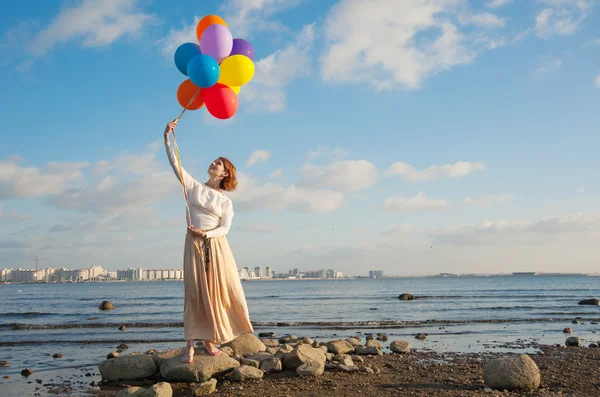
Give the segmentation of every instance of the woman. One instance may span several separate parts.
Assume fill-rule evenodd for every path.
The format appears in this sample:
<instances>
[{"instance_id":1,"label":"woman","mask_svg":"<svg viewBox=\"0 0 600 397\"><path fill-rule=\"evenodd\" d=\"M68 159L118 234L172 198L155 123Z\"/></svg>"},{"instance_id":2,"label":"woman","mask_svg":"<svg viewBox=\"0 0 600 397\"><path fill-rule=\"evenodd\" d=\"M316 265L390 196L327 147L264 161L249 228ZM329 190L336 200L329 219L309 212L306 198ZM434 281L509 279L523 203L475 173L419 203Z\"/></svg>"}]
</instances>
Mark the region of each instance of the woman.
<instances>
[{"instance_id":1,"label":"woman","mask_svg":"<svg viewBox=\"0 0 600 397\"><path fill-rule=\"evenodd\" d=\"M178 123L174 121L167 124L164 134L166 151L171 165L178 179L183 182L187 196L191 222L185 240L184 263L184 332L187 343L186 351L181 360L184 364L193 362L195 340L203 340L203 346L210 355L219 356L222 352L214 345L228 342L245 333L253 332L244 292L240 281L236 264L226 238L234 214L231 200L222 191L232 191L237 187L236 169L230 161L221 157L211 163L208 169L208 182L201 183L192 178L178 163L168 137Z\"/></svg>"}]
</instances>

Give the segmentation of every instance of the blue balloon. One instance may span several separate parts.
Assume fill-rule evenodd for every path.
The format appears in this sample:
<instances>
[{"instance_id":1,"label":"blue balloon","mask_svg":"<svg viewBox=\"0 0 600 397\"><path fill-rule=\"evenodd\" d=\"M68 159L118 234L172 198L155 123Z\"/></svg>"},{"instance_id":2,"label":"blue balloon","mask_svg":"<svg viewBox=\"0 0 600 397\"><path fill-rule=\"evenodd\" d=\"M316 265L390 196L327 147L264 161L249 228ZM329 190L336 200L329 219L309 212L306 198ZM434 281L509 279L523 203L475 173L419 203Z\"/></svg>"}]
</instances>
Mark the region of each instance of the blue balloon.
<instances>
[{"instance_id":1,"label":"blue balloon","mask_svg":"<svg viewBox=\"0 0 600 397\"><path fill-rule=\"evenodd\" d=\"M180 45L175 52L174 57L175 64L178 70L182 73L187 76L187 68L190 61L196 56L201 54L200 46L196 44L192 43L185 43Z\"/></svg>"},{"instance_id":2,"label":"blue balloon","mask_svg":"<svg viewBox=\"0 0 600 397\"><path fill-rule=\"evenodd\" d=\"M216 60L210 56L201 54L196 56L188 63L187 74L192 82L197 86L203 88L209 88L216 84L220 76L220 67Z\"/></svg>"}]
</instances>

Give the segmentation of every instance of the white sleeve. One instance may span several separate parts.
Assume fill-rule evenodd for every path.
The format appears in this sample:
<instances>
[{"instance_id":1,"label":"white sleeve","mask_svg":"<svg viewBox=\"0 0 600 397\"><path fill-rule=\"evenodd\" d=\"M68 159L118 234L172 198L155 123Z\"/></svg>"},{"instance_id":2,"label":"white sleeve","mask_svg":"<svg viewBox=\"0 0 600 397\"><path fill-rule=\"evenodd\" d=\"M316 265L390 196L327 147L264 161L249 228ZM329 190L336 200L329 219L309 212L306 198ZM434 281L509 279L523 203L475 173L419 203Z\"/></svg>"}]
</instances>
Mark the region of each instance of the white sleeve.
<instances>
[{"instance_id":1,"label":"white sleeve","mask_svg":"<svg viewBox=\"0 0 600 397\"><path fill-rule=\"evenodd\" d=\"M172 147L169 140L165 141L165 146L168 158L171 165L175 174L181 183L182 178L181 174L183 173L183 178L185 185L187 189L190 189L199 183L187 173L186 170L181 167L181 172L180 174L180 169L177 162L176 156Z\"/></svg>"},{"instance_id":2,"label":"white sleeve","mask_svg":"<svg viewBox=\"0 0 600 397\"><path fill-rule=\"evenodd\" d=\"M230 229L232 223L232 219L234 215L232 203L229 199L225 204L225 208L218 227L212 230L206 232L206 237L209 238L218 237L227 235Z\"/></svg>"}]
</instances>

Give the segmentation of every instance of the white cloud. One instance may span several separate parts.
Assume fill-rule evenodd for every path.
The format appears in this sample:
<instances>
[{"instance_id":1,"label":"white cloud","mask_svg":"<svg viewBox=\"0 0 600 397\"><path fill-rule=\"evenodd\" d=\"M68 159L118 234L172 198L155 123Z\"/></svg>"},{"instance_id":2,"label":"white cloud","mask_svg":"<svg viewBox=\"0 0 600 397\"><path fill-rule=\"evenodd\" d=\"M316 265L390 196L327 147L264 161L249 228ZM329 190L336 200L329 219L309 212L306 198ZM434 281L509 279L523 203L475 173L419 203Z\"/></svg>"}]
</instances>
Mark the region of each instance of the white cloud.
<instances>
[{"instance_id":1,"label":"white cloud","mask_svg":"<svg viewBox=\"0 0 600 397\"><path fill-rule=\"evenodd\" d=\"M512 3L514 1L512 0L492 0L486 3L486 5L487 7L497 9L495 8L500 8Z\"/></svg>"},{"instance_id":2,"label":"white cloud","mask_svg":"<svg viewBox=\"0 0 600 397\"><path fill-rule=\"evenodd\" d=\"M46 55L56 44L76 39L81 39L84 46L89 47L101 47L109 45L122 37L139 33L143 27L154 19L150 14L139 11L137 6L138 0L83 0L74 6L63 8L47 27L41 30L29 45L29 51L34 55Z\"/></svg>"},{"instance_id":3,"label":"white cloud","mask_svg":"<svg viewBox=\"0 0 600 397\"><path fill-rule=\"evenodd\" d=\"M404 235L408 233L413 231L413 229L411 225L407 223L402 223L397 227L387 230L382 233L382 235L389 236L393 236Z\"/></svg>"},{"instance_id":4,"label":"white cloud","mask_svg":"<svg viewBox=\"0 0 600 397\"><path fill-rule=\"evenodd\" d=\"M536 22L535 27L537 36L541 38L549 38L555 35L564 36L569 36L573 34L578 30L581 23L588 15L589 11L595 0L537 0L537 3L545 7L537 13L535 20Z\"/></svg>"},{"instance_id":5,"label":"white cloud","mask_svg":"<svg viewBox=\"0 0 600 397\"><path fill-rule=\"evenodd\" d=\"M328 13L325 24L326 46L321 62L323 80L330 81L371 84L376 90L387 90L399 85L414 89L419 88L424 80L442 71L471 63L482 51L498 47L502 41L489 35L485 30L490 27L503 26L503 21L492 13L473 14L468 11L468 2L464 0L440 0L436 1L418 0L374 0L367 2L360 0L342 0ZM458 27L465 22L470 24L462 30Z\"/></svg>"},{"instance_id":6,"label":"white cloud","mask_svg":"<svg viewBox=\"0 0 600 397\"><path fill-rule=\"evenodd\" d=\"M246 166L248 167L252 166L261 161L263 162L267 162L271 157L271 153L269 151L260 149L253 152L249 157L246 162Z\"/></svg>"},{"instance_id":7,"label":"white cloud","mask_svg":"<svg viewBox=\"0 0 600 397\"><path fill-rule=\"evenodd\" d=\"M379 176L379 171L375 165L365 160L336 161L326 167L308 164L302 167L303 178L301 184L303 186L338 189L345 192L351 192L358 191L373 186L376 182Z\"/></svg>"},{"instance_id":8,"label":"white cloud","mask_svg":"<svg viewBox=\"0 0 600 397\"><path fill-rule=\"evenodd\" d=\"M513 195L486 195L479 198L465 197L462 201L463 204L468 205L481 205L485 206L493 203L504 202L513 200Z\"/></svg>"},{"instance_id":9,"label":"white cloud","mask_svg":"<svg viewBox=\"0 0 600 397\"><path fill-rule=\"evenodd\" d=\"M343 193L334 191L329 189L312 189L300 187L293 185L285 186L270 182L260 184L248 175L240 171L238 174L238 189L228 194L234 201L234 207L236 211L244 211L258 209L268 209L278 211L286 209L299 212L314 212L321 213L334 211L340 209L344 203L345 197Z\"/></svg>"},{"instance_id":10,"label":"white cloud","mask_svg":"<svg viewBox=\"0 0 600 397\"><path fill-rule=\"evenodd\" d=\"M350 153L345 149L341 148L337 148L329 149L328 147L319 145L315 150L309 151L307 156L308 160L316 158L323 157L333 160L338 160L342 158L347 157Z\"/></svg>"},{"instance_id":11,"label":"white cloud","mask_svg":"<svg viewBox=\"0 0 600 397\"><path fill-rule=\"evenodd\" d=\"M15 156L6 160L0 161L0 199L22 198L29 197L38 197L58 193L76 181L80 180L83 175L82 170L88 166L88 162L51 162L41 169L36 167L20 166Z\"/></svg>"},{"instance_id":12,"label":"white cloud","mask_svg":"<svg viewBox=\"0 0 600 397\"><path fill-rule=\"evenodd\" d=\"M269 19L275 15L298 5L303 0L229 0L219 8L225 14L224 18L231 30L239 37L250 35L255 31L271 31L280 32L287 29L281 22Z\"/></svg>"},{"instance_id":13,"label":"white cloud","mask_svg":"<svg viewBox=\"0 0 600 397\"><path fill-rule=\"evenodd\" d=\"M459 20L462 24L467 25L472 25L484 28L498 28L506 26L506 21L502 18L499 17L494 14L487 12L472 14L467 14L459 16Z\"/></svg>"},{"instance_id":14,"label":"white cloud","mask_svg":"<svg viewBox=\"0 0 600 397\"><path fill-rule=\"evenodd\" d=\"M417 195L412 197L402 197L400 196L390 197L386 199L383 205L383 210L389 212L406 212L429 211L435 211L445 209L451 206L450 202L440 199L433 199L425 196L423 192L421 192Z\"/></svg>"},{"instance_id":15,"label":"white cloud","mask_svg":"<svg viewBox=\"0 0 600 397\"><path fill-rule=\"evenodd\" d=\"M548 75L561 69L563 60L561 59L563 58L557 58L541 66L532 73L532 76L536 78L540 78L544 76Z\"/></svg>"},{"instance_id":16,"label":"white cloud","mask_svg":"<svg viewBox=\"0 0 600 397\"><path fill-rule=\"evenodd\" d=\"M311 72L311 64L308 54L314 43L315 36L314 23L304 26L296 41L289 44L284 48L276 51L267 56L255 62L255 74L252 81L241 88L240 96L249 111L259 111L278 112L286 109L286 94L285 90L292 81L299 76L304 76Z\"/></svg>"},{"instance_id":17,"label":"white cloud","mask_svg":"<svg viewBox=\"0 0 600 397\"><path fill-rule=\"evenodd\" d=\"M591 228L600 226L600 215L592 213L582 213L560 216L543 218L536 221L508 221L502 220L495 222L487 220L475 225L470 225L448 228L434 229L427 232L436 244L491 244L506 243L529 244L547 241L549 236L556 236L571 233L585 233Z\"/></svg>"},{"instance_id":18,"label":"white cloud","mask_svg":"<svg viewBox=\"0 0 600 397\"><path fill-rule=\"evenodd\" d=\"M581 186L577 188L576 191L578 193L585 193L586 189L584 186Z\"/></svg>"},{"instance_id":19,"label":"white cloud","mask_svg":"<svg viewBox=\"0 0 600 397\"><path fill-rule=\"evenodd\" d=\"M400 162L393 163L387 170L387 175L397 175L401 177L401 179L412 182L435 180L442 178L456 178L468 175L476 171L485 170L487 168L485 164L481 162L463 162L461 161L454 164L447 164L440 167L434 165L422 170L416 170L414 166L406 163Z\"/></svg>"},{"instance_id":20,"label":"white cloud","mask_svg":"<svg viewBox=\"0 0 600 397\"><path fill-rule=\"evenodd\" d=\"M273 178L279 178L283 176L283 172L284 172L283 168L278 168L270 173L270 177Z\"/></svg>"},{"instance_id":21,"label":"white cloud","mask_svg":"<svg viewBox=\"0 0 600 397\"><path fill-rule=\"evenodd\" d=\"M282 226L277 224L249 224L238 227L238 230L245 232L249 232L270 233L276 233L282 231Z\"/></svg>"},{"instance_id":22,"label":"white cloud","mask_svg":"<svg viewBox=\"0 0 600 397\"><path fill-rule=\"evenodd\" d=\"M600 89L600 74L598 74L595 79L594 81L594 85L598 88Z\"/></svg>"}]
</instances>

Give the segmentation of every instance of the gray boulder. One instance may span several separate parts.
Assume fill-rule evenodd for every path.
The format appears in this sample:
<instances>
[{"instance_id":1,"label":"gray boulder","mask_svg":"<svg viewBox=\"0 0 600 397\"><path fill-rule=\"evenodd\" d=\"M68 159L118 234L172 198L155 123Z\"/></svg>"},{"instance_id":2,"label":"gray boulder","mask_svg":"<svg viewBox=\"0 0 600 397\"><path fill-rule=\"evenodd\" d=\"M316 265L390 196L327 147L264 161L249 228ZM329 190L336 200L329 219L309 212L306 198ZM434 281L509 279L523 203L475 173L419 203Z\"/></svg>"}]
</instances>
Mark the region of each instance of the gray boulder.
<instances>
[{"instance_id":1,"label":"gray boulder","mask_svg":"<svg viewBox=\"0 0 600 397\"><path fill-rule=\"evenodd\" d=\"M540 373L539 369L533 360L528 355L518 355L520 356L496 359L492 360L485 365L483 371L483 377L486 386L493 389L504 390L533 390L538 388L540 384Z\"/></svg>"},{"instance_id":2,"label":"gray boulder","mask_svg":"<svg viewBox=\"0 0 600 397\"><path fill-rule=\"evenodd\" d=\"M335 340L327 343L326 342L326 346L329 352L331 352L335 354L345 354L353 352L355 348L351 343L345 340Z\"/></svg>"},{"instance_id":3,"label":"gray boulder","mask_svg":"<svg viewBox=\"0 0 600 397\"><path fill-rule=\"evenodd\" d=\"M262 379L263 375L263 371L255 367L243 365L233 370L233 380L243 382L249 380L257 380Z\"/></svg>"},{"instance_id":4,"label":"gray boulder","mask_svg":"<svg viewBox=\"0 0 600 397\"><path fill-rule=\"evenodd\" d=\"M598 299L585 299L587 300L583 300L577 303L580 305L600 305L600 300Z\"/></svg>"},{"instance_id":5,"label":"gray boulder","mask_svg":"<svg viewBox=\"0 0 600 397\"><path fill-rule=\"evenodd\" d=\"M396 340L397 341L393 341L390 345L390 349L392 352L399 353L406 353L409 351L411 347L411 343L406 341Z\"/></svg>"},{"instance_id":6,"label":"gray boulder","mask_svg":"<svg viewBox=\"0 0 600 397\"><path fill-rule=\"evenodd\" d=\"M301 376L318 376L322 375L325 369L325 364L323 363L321 364L317 362L311 362L300 365L296 370L297 374Z\"/></svg>"},{"instance_id":7,"label":"gray boulder","mask_svg":"<svg viewBox=\"0 0 600 397\"><path fill-rule=\"evenodd\" d=\"M120 391L114 396L117 397L146 397L146 394L147 390L143 388L135 386L131 386L126 389Z\"/></svg>"},{"instance_id":8,"label":"gray boulder","mask_svg":"<svg viewBox=\"0 0 600 397\"><path fill-rule=\"evenodd\" d=\"M271 356L271 357L260 362L260 370L267 374L271 373L276 372L282 371L282 364L281 360L277 357Z\"/></svg>"},{"instance_id":9,"label":"gray boulder","mask_svg":"<svg viewBox=\"0 0 600 397\"><path fill-rule=\"evenodd\" d=\"M228 346L233 350L234 354L238 354L243 356L267 350L265 344L252 333L248 333L242 335L230 342L223 344L223 346Z\"/></svg>"},{"instance_id":10,"label":"gray boulder","mask_svg":"<svg viewBox=\"0 0 600 397\"><path fill-rule=\"evenodd\" d=\"M160 372L163 378L170 381L189 382L203 382L211 378L228 372L240 366L239 362L225 354L218 356L212 356L207 353L195 353L193 362L189 364L184 364L180 362L182 355L175 356L164 363L160 368Z\"/></svg>"},{"instance_id":11,"label":"gray boulder","mask_svg":"<svg viewBox=\"0 0 600 397\"><path fill-rule=\"evenodd\" d=\"M151 356L145 355L136 355L132 356L128 356L113 358L103 361L98 367L103 380L110 381L117 381L122 380L126 381L131 380L142 380L151 377L156 374L157 368L154 361Z\"/></svg>"},{"instance_id":12,"label":"gray boulder","mask_svg":"<svg viewBox=\"0 0 600 397\"><path fill-rule=\"evenodd\" d=\"M576 336L572 336L568 338L567 338L565 342L565 345L569 347L580 347L582 346L580 338Z\"/></svg>"},{"instance_id":13,"label":"gray boulder","mask_svg":"<svg viewBox=\"0 0 600 397\"><path fill-rule=\"evenodd\" d=\"M304 364L310 363L314 363L320 365L324 365L326 361L326 356L324 352L320 349L316 349L309 345L302 344L294 348L291 352L286 354L283 359L283 368L285 369L296 370L300 366Z\"/></svg>"},{"instance_id":14,"label":"gray boulder","mask_svg":"<svg viewBox=\"0 0 600 397\"><path fill-rule=\"evenodd\" d=\"M383 354L382 350L376 347L372 346L368 347L364 346L360 345L362 346L357 346L355 349L355 353L358 355L383 355Z\"/></svg>"},{"instance_id":15,"label":"gray boulder","mask_svg":"<svg viewBox=\"0 0 600 397\"><path fill-rule=\"evenodd\" d=\"M402 293L404 294L400 294L398 298L400 300L414 300L415 298L412 294L406 293Z\"/></svg>"},{"instance_id":16,"label":"gray boulder","mask_svg":"<svg viewBox=\"0 0 600 397\"><path fill-rule=\"evenodd\" d=\"M193 390L193 395L196 396L206 396L211 394L216 391L217 381L217 380L213 378L196 386Z\"/></svg>"},{"instance_id":17,"label":"gray boulder","mask_svg":"<svg viewBox=\"0 0 600 397\"><path fill-rule=\"evenodd\" d=\"M107 301L103 301L98 308L98 309L103 310L110 310L115 309L115 307L111 302Z\"/></svg>"}]
</instances>

